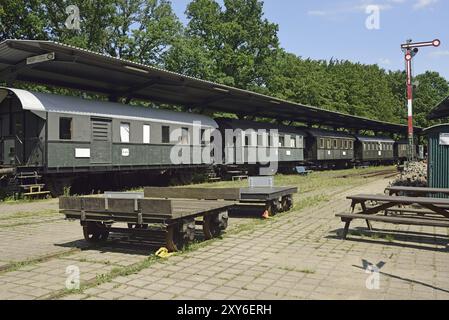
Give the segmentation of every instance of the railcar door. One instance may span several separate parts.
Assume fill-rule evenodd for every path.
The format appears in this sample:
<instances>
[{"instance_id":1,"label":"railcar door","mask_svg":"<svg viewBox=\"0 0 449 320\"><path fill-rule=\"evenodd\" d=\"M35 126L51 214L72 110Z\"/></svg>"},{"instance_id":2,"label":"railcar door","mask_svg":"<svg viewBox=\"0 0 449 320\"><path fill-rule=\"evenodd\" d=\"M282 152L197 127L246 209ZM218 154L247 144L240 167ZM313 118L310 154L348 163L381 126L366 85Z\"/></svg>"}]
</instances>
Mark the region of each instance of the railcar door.
<instances>
[{"instance_id":1,"label":"railcar door","mask_svg":"<svg viewBox=\"0 0 449 320\"><path fill-rule=\"evenodd\" d=\"M103 119L91 118L91 164L112 164L112 124L111 120L107 119Z\"/></svg>"}]
</instances>

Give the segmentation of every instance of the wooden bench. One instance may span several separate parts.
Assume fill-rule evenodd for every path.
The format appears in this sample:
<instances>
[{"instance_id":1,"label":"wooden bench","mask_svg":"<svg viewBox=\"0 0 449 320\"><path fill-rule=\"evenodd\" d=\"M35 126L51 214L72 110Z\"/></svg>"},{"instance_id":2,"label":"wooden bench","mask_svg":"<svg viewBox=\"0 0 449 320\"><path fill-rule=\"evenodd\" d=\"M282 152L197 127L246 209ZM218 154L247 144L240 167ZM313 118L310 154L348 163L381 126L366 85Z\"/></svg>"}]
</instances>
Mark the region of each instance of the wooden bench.
<instances>
[{"instance_id":1,"label":"wooden bench","mask_svg":"<svg viewBox=\"0 0 449 320\"><path fill-rule=\"evenodd\" d=\"M351 213L343 213L335 215L345 223L343 235L343 238L346 239L351 221L357 219L365 219L369 230L372 230L371 221L383 222L397 224L443 227L449 227L449 209L445 207L449 205L449 199L435 198L374 195L361 194L347 197L351 202ZM419 215L411 216L410 215L404 216L398 215L390 216L387 214L399 210L402 212L414 214L415 208L410 209L402 207L394 208L398 206L407 206L410 205L417 205L426 209L426 213L436 217L427 217ZM361 211L355 212L356 205L361 205ZM367 202L372 202L376 204L369 206Z\"/></svg>"},{"instance_id":2,"label":"wooden bench","mask_svg":"<svg viewBox=\"0 0 449 320\"><path fill-rule=\"evenodd\" d=\"M241 181L249 178L248 177L247 175L238 175L236 176L232 176L232 181Z\"/></svg>"},{"instance_id":3,"label":"wooden bench","mask_svg":"<svg viewBox=\"0 0 449 320\"><path fill-rule=\"evenodd\" d=\"M308 170L306 167L302 166L297 166L296 168L295 166L296 173L298 173L300 175L308 175L313 172L312 170Z\"/></svg>"},{"instance_id":4,"label":"wooden bench","mask_svg":"<svg viewBox=\"0 0 449 320\"><path fill-rule=\"evenodd\" d=\"M46 190L42 190L45 186L45 184L32 184L28 185L20 185L20 187L23 191L24 189L23 196L32 196L45 195L49 195L50 193L51 192Z\"/></svg>"},{"instance_id":5,"label":"wooden bench","mask_svg":"<svg viewBox=\"0 0 449 320\"><path fill-rule=\"evenodd\" d=\"M396 195L404 194L408 196L426 196L442 194L448 196L449 196L449 189L445 188L436 188L420 187L416 187L394 186L390 186L392 187L388 187L384 190L390 195Z\"/></svg>"}]
</instances>

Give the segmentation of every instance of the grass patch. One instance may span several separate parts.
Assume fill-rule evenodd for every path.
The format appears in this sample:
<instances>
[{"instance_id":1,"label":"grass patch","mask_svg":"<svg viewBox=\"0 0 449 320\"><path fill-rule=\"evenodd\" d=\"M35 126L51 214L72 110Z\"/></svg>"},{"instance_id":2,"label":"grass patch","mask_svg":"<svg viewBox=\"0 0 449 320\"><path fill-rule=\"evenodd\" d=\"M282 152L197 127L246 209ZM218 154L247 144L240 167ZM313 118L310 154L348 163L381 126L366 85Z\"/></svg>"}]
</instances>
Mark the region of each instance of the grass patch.
<instances>
[{"instance_id":1,"label":"grass patch","mask_svg":"<svg viewBox=\"0 0 449 320\"><path fill-rule=\"evenodd\" d=\"M0 216L0 221L5 221L17 219L27 218L44 217L60 215L58 210L42 210L44 211L32 212L19 212L4 216Z\"/></svg>"}]
</instances>

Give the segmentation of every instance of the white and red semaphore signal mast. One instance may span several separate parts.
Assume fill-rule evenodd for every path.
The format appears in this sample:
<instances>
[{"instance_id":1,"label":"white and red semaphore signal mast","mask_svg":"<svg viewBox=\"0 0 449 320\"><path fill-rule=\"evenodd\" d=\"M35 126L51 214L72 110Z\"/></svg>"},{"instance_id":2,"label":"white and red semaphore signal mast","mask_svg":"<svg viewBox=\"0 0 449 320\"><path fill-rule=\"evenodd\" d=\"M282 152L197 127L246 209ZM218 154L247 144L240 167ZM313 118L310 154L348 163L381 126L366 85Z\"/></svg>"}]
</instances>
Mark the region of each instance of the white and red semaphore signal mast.
<instances>
[{"instance_id":1,"label":"white and red semaphore signal mast","mask_svg":"<svg viewBox=\"0 0 449 320\"><path fill-rule=\"evenodd\" d=\"M413 113L413 95L412 72L412 60L415 55L419 52L419 47L431 47L429 46L437 47L441 44L440 40L436 39L435 40L426 42L419 42L413 43L412 40L406 40L408 41L400 46L405 54L406 67L407 79L407 97L408 119L408 138L409 140L408 161L415 161L414 142Z\"/></svg>"}]
</instances>

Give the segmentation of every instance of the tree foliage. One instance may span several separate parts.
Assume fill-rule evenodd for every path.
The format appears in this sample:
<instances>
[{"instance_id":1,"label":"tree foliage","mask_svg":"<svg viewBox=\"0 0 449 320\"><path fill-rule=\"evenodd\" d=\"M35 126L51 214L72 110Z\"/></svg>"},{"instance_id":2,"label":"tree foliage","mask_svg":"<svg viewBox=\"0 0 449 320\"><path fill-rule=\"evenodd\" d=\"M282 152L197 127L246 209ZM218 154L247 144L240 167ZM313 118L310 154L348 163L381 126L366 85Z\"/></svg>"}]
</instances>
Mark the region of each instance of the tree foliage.
<instances>
[{"instance_id":1,"label":"tree foliage","mask_svg":"<svg viewBox=\"0 0 449 320\"><path fill-rule=\"evenodd\" d=\"M407 115L405 95L406 78L404 71L386 71L378 66L337 60L326 61L301 58L280 48L278 37L278 26L264 18L263 2L259 0L223 0L221 5L215 0L192 0L186 8L187 24L183 26L172 10L170 0L19 0L12 1L0 0L0 41L8 38L53 40L143 63L158 65L177 72L236 87L255 91L304 104L385 121L405 123ZM435 72L426 72L415 77L415 99L414 108L415 124L424 127L433 124L425 119L430 110L449 93L448 81ZM81 16L81 31L69 30L64 25L67 15L64 8L73 3L79 7Z\"/></svg>"}]
</instances>

